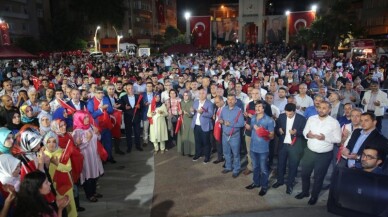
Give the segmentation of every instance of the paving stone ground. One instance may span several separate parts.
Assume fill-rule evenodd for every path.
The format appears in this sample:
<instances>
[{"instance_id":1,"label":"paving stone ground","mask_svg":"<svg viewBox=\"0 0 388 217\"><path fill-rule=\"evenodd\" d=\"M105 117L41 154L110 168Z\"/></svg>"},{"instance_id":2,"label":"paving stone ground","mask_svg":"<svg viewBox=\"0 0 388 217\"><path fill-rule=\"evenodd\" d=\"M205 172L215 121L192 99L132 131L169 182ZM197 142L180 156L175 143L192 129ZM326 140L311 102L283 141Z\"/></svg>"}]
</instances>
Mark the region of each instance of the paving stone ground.
<instances>
[{"instance_id":1,"label":"paving stone ground","mask_svg":"<svg viewBox=\"0 0 388 217\"><path fill-rule=\"evenodd\" d=\"M88 210L79 213L79 217L160 217L175 216L179 217L190 216L212 216L241 217L268 216L272 217L297 216L331 217L336 215L331 214L326 211L326 205L328 194L327 190L323 190L316 206L307 206L308 199L297 200L293 197L301 190L300 176L297 180L292 196L285 194L285 185L275 189L270 189L265 197L257 196L258 190L247 190L243 187L251 183L251 175L245 176L241 174L237 179L233 179L230 174L225 175L221 174L222 165L206 164L202 163L203 158L193 163L189 157L179 155L174 148L163 155L152 156L152 146L147 146L144 152L134 151L123 156L115 155L116 164L105 164L105 175L99 179L98 192L105 196L96 203L87 202L82 188L80 189L81 199L81 205ZM388 119L383 119L383 134L388 137ZM328 175L324 183L329 183ZM271 184L275 181L271 179ZM122 146L124 148L124 139Z\"/></svg>"}]
</instances>

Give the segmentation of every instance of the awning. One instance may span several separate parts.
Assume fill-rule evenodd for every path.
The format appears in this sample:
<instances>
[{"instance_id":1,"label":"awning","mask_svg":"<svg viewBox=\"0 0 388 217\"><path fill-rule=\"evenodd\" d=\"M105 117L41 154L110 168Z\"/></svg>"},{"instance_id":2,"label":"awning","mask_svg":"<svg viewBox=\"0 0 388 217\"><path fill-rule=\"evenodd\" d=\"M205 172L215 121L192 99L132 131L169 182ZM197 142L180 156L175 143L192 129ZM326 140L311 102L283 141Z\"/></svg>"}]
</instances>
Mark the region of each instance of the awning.
<instances>
[{"instance_id":1,"label":"awning","mask_svg":"<svg viewBox=\"0 0 388 217\"><path fill-rule=\"evenodd\" d=\"M7 45L5 46L1 46L0 49L0 59L27 59L36 58L38 57L27 52L20 48L11 45Z\"/></svg>"}]
</instances>

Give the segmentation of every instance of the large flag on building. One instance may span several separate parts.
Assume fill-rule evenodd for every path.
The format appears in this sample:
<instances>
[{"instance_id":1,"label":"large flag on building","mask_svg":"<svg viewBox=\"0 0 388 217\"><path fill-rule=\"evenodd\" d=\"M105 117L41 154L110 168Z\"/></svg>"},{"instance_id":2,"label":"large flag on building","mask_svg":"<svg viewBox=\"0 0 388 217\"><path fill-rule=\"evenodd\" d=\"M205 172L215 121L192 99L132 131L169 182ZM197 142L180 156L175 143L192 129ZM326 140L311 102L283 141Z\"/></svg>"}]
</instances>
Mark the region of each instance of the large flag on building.
<instances>
[{"instance_id":1,"label":"large flag on building","mask_svg":"<svg viewBox=\"0 0 388 217\"><path fill-rule=\"evenodd\" d=\"M315 18L316 12L312 11L305 11L301 12L291 12L289 15L288 24L289 36L292 36L298 33L298 31L302 28L309 28L314 20Z\"/></svg>"},{"instance_id":2,"label":"large flag on building","mask_svg":"<svg viewBox=\"0 0 388 217\"><path fill-rule=\"evenodd\" d=\"M165 22L165 13L163 0L156 0L156 7L157 15L158 23L164 24Z\"/></svg>"},{"instance_id":3,"label":"large flag on building","mask_svg":"<svg viewBox=\"0 0 388 217\"><path fill-rule=\"evenodd\" d=\"M1 42L0 45L10 45L11 43L9 33L9 25L5 22L0 22L0 33L1 37L0 42Z\"/></svg>"},{"instance_id":4,"label":"large flag on building","mask_svg":"<svg viewBox=\"0 0 388 217\"><path fill-rule=\"evenodd\" d=\"M197 47L197 48L204 49L210 48L211 44L211 33L210 16L192 16L194 17L190 17L190 30L191 32L193 45Z\"/></svg>"}]
</instances>

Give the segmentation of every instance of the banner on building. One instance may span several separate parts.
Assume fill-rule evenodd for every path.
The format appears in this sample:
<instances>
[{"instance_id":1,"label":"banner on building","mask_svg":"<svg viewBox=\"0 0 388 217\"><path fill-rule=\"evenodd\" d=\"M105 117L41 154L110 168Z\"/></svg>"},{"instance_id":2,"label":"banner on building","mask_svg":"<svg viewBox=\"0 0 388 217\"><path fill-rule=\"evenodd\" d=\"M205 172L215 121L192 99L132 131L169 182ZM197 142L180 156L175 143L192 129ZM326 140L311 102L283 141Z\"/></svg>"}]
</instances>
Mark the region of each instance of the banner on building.
<instances>
[{"instance_id":1,"label":"banner on building","mask_svg":"<svg viewBox=\"0 0 388 217\"><path fill-rule=\"evenodd\" d=\"M8 23L4 22L0 22L0 27L1 41L1 45L10 45L11 43L9 33L9 27Z\"/></svg>"},{"instance_id":2,"label":"banner on building","mask_svg":"<svg viewBox=\"0 0 388 217\"><path fill-rule=\"evenodd\" d=\"M213 42L216 44L224 44L230 42L235 42L238 38L238 22L237 18L225 18L221 19L218 19L211 24L213 24L212 33L213 37Z\"/></svg>"},{"instance_id":3,"label":"banner on building","mask_svg":"<svg viewBox=\"0 0 388 217\"><path fill-rule=\"evenodd\" d=\"M305 11L301 12L292 12L288 15L289 17L288 22L289 32L289 36L293 36L297 34L300 29L305 28L309 28L314 20L315 18L316 12L312 11Z\"/></svg>"},{"instance_id":4,"label":"banner on building","mask_svg":"<svg viewBox=\"0 0 388 217\"><path fill-rule=\"evenodd\" d=\"M158 23L165 24L165 13L164 4L163 0L156 0L156 7L157 15Z\"/></svg>"},{"instance_id":5,"label":"banner on building","mask_svg":"<svg viewBox=\"0 0 388 217\"><path fill-rule=\"evenodd\" d=\"M211 27L210 16L192 16L194 17L190 17L190 29L192 40L193 45L200 49L207 49L211 47Z\"/></svg>"},{"instance_id":6,"label":"banner on building","mask_svg":"<svg viewBox=\"0 0 388 217\"><path fill-rule=\"evenodd\" d=\"M267 16L266 19L266 42L269 43L275 43L273 44L279 43L283 43L283 42L286 38L286 23L287 17L283 15L279 16Z\"/></svg>"}]
</instances>

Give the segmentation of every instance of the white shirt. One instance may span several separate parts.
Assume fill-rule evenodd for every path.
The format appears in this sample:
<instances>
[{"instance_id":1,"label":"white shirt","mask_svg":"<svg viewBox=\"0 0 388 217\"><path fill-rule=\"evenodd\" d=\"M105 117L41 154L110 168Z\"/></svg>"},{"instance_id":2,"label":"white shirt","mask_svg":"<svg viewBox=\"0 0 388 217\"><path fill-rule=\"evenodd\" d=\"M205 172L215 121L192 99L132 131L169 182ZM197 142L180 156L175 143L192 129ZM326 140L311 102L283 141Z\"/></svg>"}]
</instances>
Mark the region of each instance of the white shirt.
<instances>
[{"instance_id":1,"label":"white shirt","mask_svg":"<svg viewBox=\"0 0 388 217\"><path fill-rule=\"evenodd\" d=\"M163 58L165 66L171 66L172 60L171 56L167 56Z\"/></svg>"},{"instance_id":2,"label":"white shirt","mask_svg":"<svg viewBox=\"0 0 388 217\"><path fill-rule=\"evenodd\" d=\"M51 102L50 101L51 112L53 112L57 109L61 107L61 106L57 100L56 99L54 100ZM65 101L64 99L63 101Z\"/></svg>"},{"instance_id":3,"label":"white shirt","mask_svg":"<svg viewBox=\"0 0 388 217\"><path fill-rule=\"evenodd\" d=\"M279 108L274 105L271 105L271 109L272 113L275 118L278 118L280 114L280 112Z\"/></svg>"},{"instance_id":4,"label":"white shirt","mask_svg":"<svg viewBox=\"0 0 388 217\"><path fill-rule=\"evenodd\" d=\"M79 101L77 105L73 100L71 100L74 106L77 111L80 110L81 110L81 105Z\"/></svg>"},{"instance_id":5,"label":"white shirt","mask_svg":"<svg viewBox=\"0 0 388 217\"><path fill-rule=\"evenodd\" d=\"M169 91L166 90L162 92L161 95L161 102L163 103L167 100L169 99Z\"/></svg>"},{"instance_id":6,"label":"white shirt","mask_svg":"<svg viewBox=\"0 0 388 217\"><path fill-rule=\"evenodd\" d=\"M332 117L328 116L322 120L319 117L319 115L315 115L310 117L307 121L303 134L308 141L306 146L312 151L318 153L324 153L329 152L333 150L333 143L341 143L341 129L338 121ZM315 138L307 138L307 134L311 131L314 134L322 134L325 136L325 140L319 140Z\"/></svg>"},{"instance_id":7,"label":"white shirt","mask_svg":"<svg viewBox=\"0 0 388 217\"><path fill-rule=\"evenodd\" d=\"M292 142L291 135L289 131L292 130L292 127L294 123L295 117L297 115L295 115L291 118L286 117L286 123L285 136L284 143L289 144L293 143Z\"/></svg>"},{"instance_id":8,"label":"white shirt","mask_svg":"<svg viewBox=\"0 0 388 217\"><path fill-rule=\"evenodd\" d=\"M134 93L137 94L141 93L146 92L146 84L144 83L140 85L138 83L134 83L133 87L134 89Z\"/></svg>"},{"instance_id":9,"label":"white shirt","mask_svg":"<svg viewBox=\"0 0 388 217\"><path fill-rule=\"evenodd\" d=\"M199 126L201 125L200 120L200 115L202 115L198 113L196 119L195 124ZM202 101L204 102L199 101L199 105L197 109L198 110L203 107L206 100Z\"/></svg>"},{"instance_id":10,"label":"white shirt","mask_svg":"<svg viewBox=\"0 0 388 217\"><path fill-rule=\"evenodd\" d=\"M303 96L305 97L300 97L299 93L298 95L295 96L296 104L297 106L304 107L306 108L314 105L314 103L311 97L307 95Z\"/></svg>"}]
</instances>

